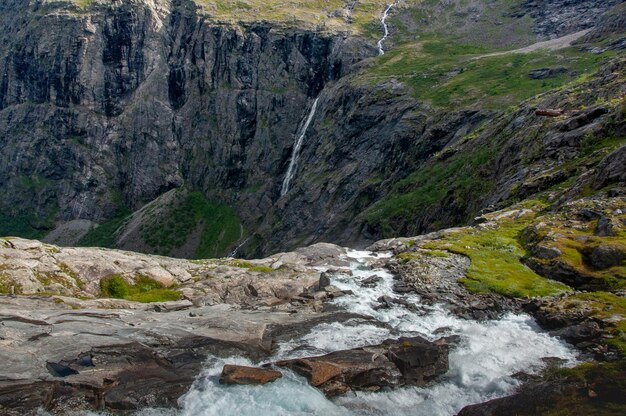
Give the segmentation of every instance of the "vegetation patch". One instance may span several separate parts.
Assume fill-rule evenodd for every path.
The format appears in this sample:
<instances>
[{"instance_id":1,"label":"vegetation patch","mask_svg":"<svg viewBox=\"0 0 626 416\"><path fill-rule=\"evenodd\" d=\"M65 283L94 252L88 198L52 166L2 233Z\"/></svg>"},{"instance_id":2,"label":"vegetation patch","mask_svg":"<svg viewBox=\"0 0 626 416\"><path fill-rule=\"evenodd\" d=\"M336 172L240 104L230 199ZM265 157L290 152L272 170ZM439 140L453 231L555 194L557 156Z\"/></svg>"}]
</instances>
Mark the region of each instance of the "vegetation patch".
<instances>
[{"instance_id":1,"label":"vegetation patch","mask_svg":"<svg viewBox=\"0 0 626 416\"><path fill-rule=\"evenodd\" d=\"M148 277L142 276L138 276L135 280L135 284L131 285L120 275L113 275L100 281L101 296L106 297L146 303L172 301L178 300L182 297L179 292L171 289L165 288L163 284Z\"/></svg>"},{"instance_id":2,"label":"vegetation patch","mask_svg":"<svg viewBox=\"0 0 626 416\"><path fill-rule=\"evenodd\" d=\"M398 233L398 224L411 222L426 209L442 203L444 199L451 196L462 205L474 200L476 196L487 193L493 186L493 182L484 176L484 166L491 161L498 150L496 143L487 143L457 153L444 160L430 160L422 168L396 183L388 195L367 209L365 216L365 221L369 226L379 229L383 238L392 237Z\"/></svg>"},{"instance_id":3,"label":"vegetation patch","mask_svg":"<svg viewBox=\"0 0 626 416\"><path fill-rule=\"evenodd\" d=\"M462 40L433 34L424 34L421 41L400 45L379 58L376 65L363 70L359 79L370 84L374 84L392 78L398 79L411 88L417 99L429 101L437 107L452 108L480 106L480 108L502 110L542 93L585 79L587 75L595 73L614 53L592 54L573 47L559 50L559 54L546 50L539 50L527 53L508 53L492 56L493 49L481 44L465 44ZM558 68L562 69L558 74L542 79L534 79L529 76L530 72L542 68Z\"/></svg>"},{"instance_id":4,"label":"vegetation patch","mask_svg":"<svg viewBox=\"0 0 626 416\"><path fill-rule=\"evenodd\" d=\"M374 37L382 35L382 27L380 23L380 17L387 6L387 0L361 0L350 12L351 19L350 24L346 19L347 14L345 1L341 0L223 0L217 1L201 0L194 0L200 6L202 11L216 20L230 23L266 21L284 23L293 26L314 28L321 31L350 31Z\"/></svg>"},{"instance_id":5,"label":"vegetation patch","mask_svg":"<svg viewBox=\"0 0 626 416\"><path fill-rule=\"evenodd\" d=\"M539 276L520 261L527 253L520 242L519 237L521 230L528 224L529 220L514 220L504 219L499 222L497 227L485 229L479 228L469 228L461 232L450 234L441 239L428 243L423 247L431 249L444 250L467 256L471 262L466 274L466 278L460 280L468 289L474 292L483 293L493 292L512 297L528 297L547 296L570 290L568 286Z\"/></svg>"},{"instance_id":6,"label":"vegetation patch","mask_svg":"<svg viewBox=\"0 0 626 416\"><path fill-rule=\"evenodd\" d=\"M610 329L611 338L606 339L606 342L620 352L622 356L626 356L626 298L607 292L596 291L594 292L578 293L568 297L559 302L559 307L565 310L589 310L591 316L603 321Z\"/></svg>"},{"instance_id":7,"label":"vegetation patch","mask_svg":"<svg viewBox=\"0 0 626 416\"><path fill-rule=\"evenodd\" d=\"M225 254L240 238L241 228L239 217L233 209L226 205L208 201L201 192L193 192L186 194L184 190L179 191L180 199L168 212L153 216L151 221L142 226L141 234L146 243L155 249L157 254L170 255L174 249L182 247L193 233L199 230L199 240L195 254L195 258L215 258Z\"/></svg>"},{"instance_id":8,"label":"vegetation patch","mask_svg":"<svg viewBox=\"0 0 626 416\"><path fill-rule=\"evenodd\" d=\"M50 231L54 228L54 222L48 218L41 218L33 213L28 213L13 215L9 214L5 213L0 213L0 236L12 236L30 239L41 239Z\"/></svg>"},{"instance_id":9,"label":"vegetation patch","mask_svg":"<svg viewBox=\"0 0 626 416\"><path fill-rule=\"evenodd\" d=\"M91 229L77 244L77 246L86 247L95 247L114 248L116 245L116 233L120 228L128 219L132 212L127 208L125 208L115 217Z\"/></svg>"},{"instance_id":10,"label":"vegetation patch","mask_svg":"<svg viewBox=\"0 0 626 416\"><path fill-rule=\"evenodd\" d=\"M249 269L250 271L257 272L266 273L270 273L274 271L271 267L263 265L255 265L249 262L240 260L233 260L228 262L229 266Z\"/></svg>"}]
</instances>

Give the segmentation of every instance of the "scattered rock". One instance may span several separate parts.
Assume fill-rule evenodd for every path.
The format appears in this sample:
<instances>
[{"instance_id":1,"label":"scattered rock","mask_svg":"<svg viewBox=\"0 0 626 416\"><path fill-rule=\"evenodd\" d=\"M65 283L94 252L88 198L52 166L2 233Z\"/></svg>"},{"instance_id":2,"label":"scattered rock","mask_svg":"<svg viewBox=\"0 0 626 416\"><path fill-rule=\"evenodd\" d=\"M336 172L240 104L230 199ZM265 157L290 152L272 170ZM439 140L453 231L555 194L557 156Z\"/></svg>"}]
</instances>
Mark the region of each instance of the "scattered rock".
<instances>
[{"instance_id":1,"label":"scattered rock","mask_svg":"<svg viewBox=\"0 0 626 416\"><path fill-rule=\"evenodd\" d=\"M585 221L589 221L596 220L602 217L602 213L596 210L587 208L585 208L577 212L577 216L582 220Z\"/></svg>"},{"instance_id":2,"label":"scattered rock","mask_svg":"<svg viewBox=\"0 0 626 416\"><path fill-rule=\"evenodd\" d=\"M395 293L402 294L413 292L415 291L415 288L406 283L402 282L398 282L393 285L392 289Z\"/></svg>"},{"instance_id":3,"label":"scattered rock","mask_svg":"<svg viewBox=\"0 0 626 416\"><path fill-rule=\"evenodd\" d=\"M153 303L153 308L155 312L167 312L178 311L188 309L194 306L191 301L184 299L186 300L167 302L157 303Z\"/></svg>"},{"instance_id":4,"label":"scattered rock","mask_svg":"<svg viewBox=\"0 0 626 416\"><path fill-rule=\"evenodd\" d=\"M320 275L318 286L319 290L324 290L327 286L331 285L330 273L328 272L322 272Z\"/></svg>"},{"instance_id":5,"label":"scattered rock","mask_svg":"<svg viewBox=\"0 0 626 416\"><path fill-rule=\"evenodd\" d=\"M596 340L602 335L602 330L596 322L590 321L586 321L579 324L573 325L551 332L551 335L559 337L575 345L585 341Z\"/></svg>"}]
</instances>

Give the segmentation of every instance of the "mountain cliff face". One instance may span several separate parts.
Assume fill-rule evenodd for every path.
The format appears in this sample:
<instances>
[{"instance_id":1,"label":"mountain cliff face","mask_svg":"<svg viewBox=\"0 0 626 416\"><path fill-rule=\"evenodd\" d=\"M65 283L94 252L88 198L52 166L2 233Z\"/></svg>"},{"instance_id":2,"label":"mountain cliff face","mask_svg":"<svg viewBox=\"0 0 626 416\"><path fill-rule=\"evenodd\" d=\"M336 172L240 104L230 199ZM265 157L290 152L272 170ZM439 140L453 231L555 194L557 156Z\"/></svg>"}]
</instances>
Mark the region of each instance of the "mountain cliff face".
<instances>
[{"instance_id":1,"label":"mountain cliff face","mask_svg":"<svg viewBox=\"0 0 626 416\"><path fill-rule=\"evenodd\" d=\"M239 255L259 255L324 240L359 245L393 233L421 231L466 221L483 208L503 201L538 172L510 159L517 149L511 144L496 156L490 152L485 175L491 189L464 189L484 196L468 201L453 196L395 206L407 215L404 221L393 220L397 212L379 210L396 196L419 188L420 182L406 183L436 161L479 147L464 143L475 136L484 137L509 129L513 138L542 121L531 116L536 102L527 103L511 114L506 107L524 99L491 106L480 101L444 105L426 96L434 87L419 84L426 76L411 67L400 68L392 52L376 61L375 39L363 30L327 29L280 20L221 22L189 0L158 0L70 2L9 0L0 5L0 188L0 234L42 237L54 242L114 246L155 253L194 257L226 255L240 244ZM501 14L505 28L531 18L527 36L557 36L595 25L594 18L619 2L578 1L573 9L522 2L504 10L485 2L475 2L480 15ZM534 83L537 94L579 79L581 73L592 73L604 62L614 58L617 49L608 47L600 56L577 49L569 55L564 75ZM422 40L414 28L406 30L407 15L412 22L425 21L418 12L428 5L406 3L392 20L392 33L410 48L432 54L415 57L414 62L424 62L440 53ZM281 197L280 190L292 153L295 135L318 95L319 104L306 137L290 192ZM435 85L442 85L478 71L461 55L436 73ZM621 123L619 78L607 95L600 122ZM558 30L544 31L541 25L562 10L584 10ZM527 79L529 69L540 69L547 57L532 55L518 70ZM432 45L459 43L430 31ZM556 105L575 97L565 90L550 102ZM484 58L494 67L519 64ZM486 150L491 139L481 138L473 143ZM328 12L351 23L350 13ZM570 105L572 111L590 103L584 100ZM374 12L365 27L377 27ZM496 166L508 160L506 172ZM604 138L616 131L607 128Z\"/></svg>"}]
</instances>

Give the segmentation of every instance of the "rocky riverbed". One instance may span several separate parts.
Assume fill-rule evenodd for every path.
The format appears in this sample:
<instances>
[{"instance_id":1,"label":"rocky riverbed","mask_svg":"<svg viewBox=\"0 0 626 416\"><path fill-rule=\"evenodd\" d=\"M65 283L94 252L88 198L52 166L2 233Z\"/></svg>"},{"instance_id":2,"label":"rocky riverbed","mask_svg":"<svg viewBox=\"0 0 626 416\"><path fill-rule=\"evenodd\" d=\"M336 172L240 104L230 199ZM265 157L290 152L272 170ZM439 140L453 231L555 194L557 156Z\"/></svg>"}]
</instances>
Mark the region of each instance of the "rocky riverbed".
<instances>
[{"instance_id":1,"label":"rocky riverbed","mask_svg":"<svg viewBox=\"0 0 626 416\"><path fill-rule=\"evenodd\" d=\"M122 413L178 408L184 414L303 414L327 411L331 414L378 414L393 404L399 414L412 414L416 407L426 414L453 414L466 405L505 395L520 384L512 375L521 371L537 371L544 365L543 358L555 356L574 364L575 350L542 332L528 315L507 313L499 319L479 321L457 317L439 304L422 304L417 294L393 292L397 282L386 267L392 253L356 252L325 244L263 260L260 264L284 263L277 269L301 270L302 275L274 281L261 272L245 272L255 293L238 298L225 295L232 288L227 284L213 286L222 301L210 302L204 297L147 304L118 300L82 300L59 296L36 296L20 295L2 297L0 310L3 369L0 387L0 404L5 414L30 414L42 408L54 414L64 414L72 410L104 410ZM217 380L224 364L276 364L284 376L270 386L224 386ZM7 248L2 255L43 253L48 246L22 240L8 240L14 248ZM191 294L202 280L187 284L179 282L181 292ZM208 280L238 281L244 277L237 274L212 277ZM114 257L131 254L97 250L98 255ZM264 280L272 281L273 296L265 295ZM404 360L390 359L392 350L396 358L404 348ZM154 258L166 267L168 259ZM323 394L340 397L329 401ZM256 304L247 298L261 298ZM279 287L287 294L278 296ZM276 303L269 306L266 297Z\"/></svg>"}]
</instances>

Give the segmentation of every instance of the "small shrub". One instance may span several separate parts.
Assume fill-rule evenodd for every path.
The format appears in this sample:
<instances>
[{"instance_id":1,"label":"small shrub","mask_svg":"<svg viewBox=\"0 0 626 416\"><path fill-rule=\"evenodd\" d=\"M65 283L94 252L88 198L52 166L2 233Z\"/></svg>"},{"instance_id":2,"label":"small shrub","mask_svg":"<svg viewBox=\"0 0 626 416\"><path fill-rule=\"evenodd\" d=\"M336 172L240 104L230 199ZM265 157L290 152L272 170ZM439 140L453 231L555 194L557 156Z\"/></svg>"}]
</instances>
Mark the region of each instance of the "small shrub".
<instances>
[{"instance_id":1,"label":"small shrub","mask_svg":"<svg viewBox=\"0 0 626 416\"><path fill-rule=\"evenodd\" d=\"M100 281L100 287L101 293L104 297L108 297L120 299L124 299L128 297L130 292L129 284L125 281L123 277L119 275L112 275L112 276L105 278Z\"/></svg>"}]
</instances>

